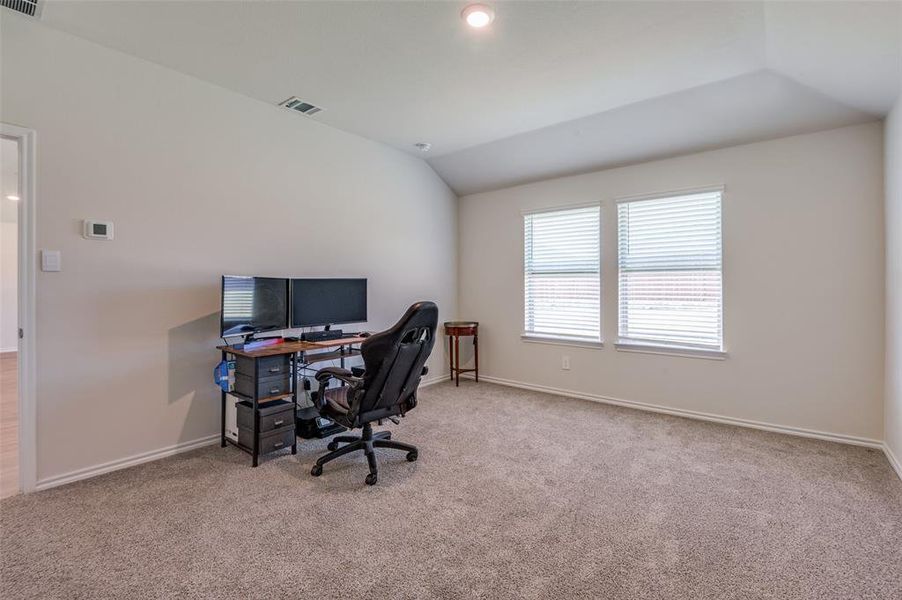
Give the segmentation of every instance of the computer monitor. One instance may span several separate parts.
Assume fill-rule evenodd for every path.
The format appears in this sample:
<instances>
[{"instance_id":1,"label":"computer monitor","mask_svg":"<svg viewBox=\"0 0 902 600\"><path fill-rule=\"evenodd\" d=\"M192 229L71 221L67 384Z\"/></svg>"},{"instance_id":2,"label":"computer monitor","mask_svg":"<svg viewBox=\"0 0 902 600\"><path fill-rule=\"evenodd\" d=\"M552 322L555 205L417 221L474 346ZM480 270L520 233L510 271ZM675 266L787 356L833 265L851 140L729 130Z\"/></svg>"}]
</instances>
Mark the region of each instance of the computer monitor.
<instances>
[{"instance_id":1,"label":"computer monitor","mask_svg":"<svg viewBox=\"0 0 902 600\"><path fill-rule=\"evenodd\" d=\"M295 328L302 327L367 322L367 279L291 279L291 327Z\"/></svg>"},{"instance_id":2,"label":"computer monitor","mask_svg":"<svg viewBox=\"0 0 902 600\"><path fill-rule=\"evenodd\" d=\"M288 328L289 303L288 288L288 278L248 277L244 276L222 276L221 336L237 336Z\"/></svg>"}]
</instances>

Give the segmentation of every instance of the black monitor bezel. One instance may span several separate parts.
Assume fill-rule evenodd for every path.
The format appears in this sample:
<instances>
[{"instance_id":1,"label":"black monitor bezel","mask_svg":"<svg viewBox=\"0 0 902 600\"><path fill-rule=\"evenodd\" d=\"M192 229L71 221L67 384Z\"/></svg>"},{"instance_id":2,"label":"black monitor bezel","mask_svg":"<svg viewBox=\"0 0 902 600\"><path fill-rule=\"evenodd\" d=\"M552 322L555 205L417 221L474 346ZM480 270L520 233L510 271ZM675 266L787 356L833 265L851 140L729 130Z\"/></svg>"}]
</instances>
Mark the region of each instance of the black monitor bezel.
<instances>
[{"instance_id":1,"label":"black monitor bezel","mask_svg":"<svg viewBox=\"0 0 902 600\"><path fill-rule=\"evenodd\" d=\"M369 306L368 299L369 291L368 278L364 277L338 277L334 278L322 277L306 277L302 278L289 278L289 329L298 329L308 327L329 326L339 324L343 325L348 324L363 323L368 321L368 310ZM366 292L364 296L364 305L365 315L364 319L357 321L324 322L316 323L311 323L300 325L295 322L293 298L294 286L294 281L364 281Z\"/></svg>"},{"instance_id":2,"label":"black monitor bezel","mask_svg":"<svg viewBox=\"0 0 902 600\"><path fill-rule=\"evenodd\" d=\"M268 277L237 275L221 275L220 322L220 337L246 337L260 333L289 329L291 321L291 279L286 277ZM252 331L230 334L226 336L224 326L224 286L226 278L259 279L278 280L282 280L286 282L286 292L285 299L286 303L285 316L285 327L262 328Z\"/></svg>"}]
</instances>

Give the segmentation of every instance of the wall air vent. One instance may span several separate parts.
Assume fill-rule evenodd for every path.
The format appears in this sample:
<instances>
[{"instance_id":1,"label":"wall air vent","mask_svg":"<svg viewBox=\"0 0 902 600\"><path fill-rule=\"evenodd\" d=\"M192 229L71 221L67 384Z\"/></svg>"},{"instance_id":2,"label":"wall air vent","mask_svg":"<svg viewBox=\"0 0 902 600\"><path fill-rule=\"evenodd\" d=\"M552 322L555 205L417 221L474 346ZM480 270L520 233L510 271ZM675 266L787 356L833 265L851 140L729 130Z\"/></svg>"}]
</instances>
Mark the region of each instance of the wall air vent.
<instances>
[{"instance_id":1,"label":"wall air vent","mask_svg":"<svg viewBox=\"0 0 902 600\"><path fill-rule=\"evenodd\" d=\"M310 116L322 111L323 109L293 96L278 104L288 109Z\"/></svg>"},{"instance_id":2,"label":"wall air vent","mask_svg":"<svg viewBox=\"0 0 902 600\"><path fill-rule=\"evenodd\" d=\"M0 0L0 6L2 6L29 16L36 17L40 17L40 12L38 4L39 0Z\"/></svg>"}]
</instances>

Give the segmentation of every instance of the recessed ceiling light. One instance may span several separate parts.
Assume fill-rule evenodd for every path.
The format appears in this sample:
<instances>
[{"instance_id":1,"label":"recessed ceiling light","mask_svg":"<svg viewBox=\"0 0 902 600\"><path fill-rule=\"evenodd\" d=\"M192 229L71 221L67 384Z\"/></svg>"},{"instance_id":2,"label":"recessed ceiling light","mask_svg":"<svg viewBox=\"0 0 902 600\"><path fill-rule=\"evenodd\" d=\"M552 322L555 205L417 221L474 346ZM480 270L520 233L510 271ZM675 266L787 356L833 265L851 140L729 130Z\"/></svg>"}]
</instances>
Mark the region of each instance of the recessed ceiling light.
<instances>
[{"instance_id":1,"label":"recessed ceiling light","mask_svg":"<svg viewBox=\"0 0 902 600\"><path fill-rule=\"evenodd\" d=\"M414 146L419 150L422 152L427 152L431 149L432 145L429 143L422 142L420 143L416 143Z\"/></svg>"},{"instance_id":2,"label":"recessed ceiling light","mask_svg":"<svg viewBox=\"0 0 902 600\"><path fill-rule=\"evenodd\" d=\"M493 22L495 15L494 10L489 6L482 4L471 4L464 8L460 16L466 21L468 25L474 28L484 28Z\"/></svg>"},{"instance_id":3,"label":"recessed ceiling light","mask_svg":"<svg viewBox=\"0 0 902 600\"><path fill-rule=\"evenodd\" d=\"M21 198L17 195L7 195L6 198L13 201L19 201L20 199Z\"/></svg>"}]
</instances>

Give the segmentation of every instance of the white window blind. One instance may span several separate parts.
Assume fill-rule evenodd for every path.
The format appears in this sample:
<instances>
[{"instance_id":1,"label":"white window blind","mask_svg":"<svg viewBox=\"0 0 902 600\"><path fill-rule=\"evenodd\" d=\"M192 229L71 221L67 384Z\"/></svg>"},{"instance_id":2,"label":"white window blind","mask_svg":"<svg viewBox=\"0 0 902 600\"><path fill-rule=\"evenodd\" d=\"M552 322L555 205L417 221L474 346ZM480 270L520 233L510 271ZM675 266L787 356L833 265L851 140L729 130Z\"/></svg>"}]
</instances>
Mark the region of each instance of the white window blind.
<instances>
[{"instance_id":1,"label":"white window blind","mask_svg":"<svg viewBox=\"0 0 902 600\"><path fill-rule=\"evenodd\" d=\"M533 213L524 216L525 250L524 254L525 282L525 334L530 335L566 338L600 342L600 206Z\"/></svg>"},{"instance_id":2,"label":"white window blind","mask_svg":"<svg viewBox=\"0 0 902 600\"><path fill-rule=\"evenodd\" d=\"M672 346L719 351L723 351L722 299L721 190L641 200L623 201L618 205L619 323L620 343Z\"/></svg>"}]
</instances>

